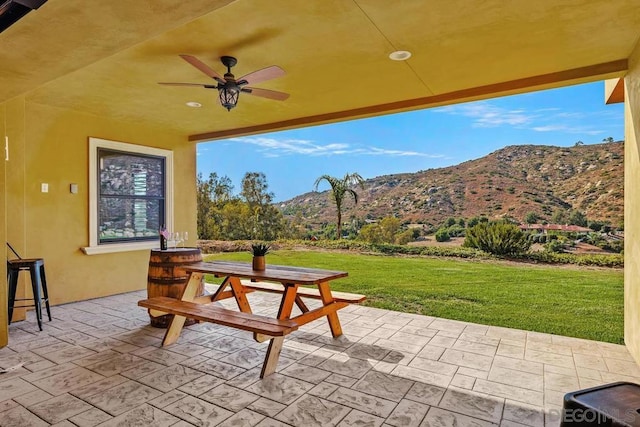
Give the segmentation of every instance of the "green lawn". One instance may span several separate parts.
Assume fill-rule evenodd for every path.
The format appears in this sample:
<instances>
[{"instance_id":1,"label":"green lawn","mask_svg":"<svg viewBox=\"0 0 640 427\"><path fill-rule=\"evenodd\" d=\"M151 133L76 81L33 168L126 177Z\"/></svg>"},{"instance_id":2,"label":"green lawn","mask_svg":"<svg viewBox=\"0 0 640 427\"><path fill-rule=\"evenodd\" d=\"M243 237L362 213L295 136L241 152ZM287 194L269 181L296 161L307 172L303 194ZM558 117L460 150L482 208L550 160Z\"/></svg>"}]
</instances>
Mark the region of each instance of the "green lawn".
<instances>
[{"instance_id":1,"label":"green lawn","mask_svg":"<svg viewBox=\"0 0 640 427\"><path fill-rule=\"evenodd\" d=\"M316 251L294 251L282 250L267 254L267 263L321 268L348 271L349 277L332 282L332 289L367 294L366 305L392 310L416 313L489 325L501 326L616 343L623 343L623 271L617 270L579 268L437 258L413 258ZM250 253L225 253L206 256L208 260L218 259L235 260L250 262Z\"/></svg>"}]
</instances>

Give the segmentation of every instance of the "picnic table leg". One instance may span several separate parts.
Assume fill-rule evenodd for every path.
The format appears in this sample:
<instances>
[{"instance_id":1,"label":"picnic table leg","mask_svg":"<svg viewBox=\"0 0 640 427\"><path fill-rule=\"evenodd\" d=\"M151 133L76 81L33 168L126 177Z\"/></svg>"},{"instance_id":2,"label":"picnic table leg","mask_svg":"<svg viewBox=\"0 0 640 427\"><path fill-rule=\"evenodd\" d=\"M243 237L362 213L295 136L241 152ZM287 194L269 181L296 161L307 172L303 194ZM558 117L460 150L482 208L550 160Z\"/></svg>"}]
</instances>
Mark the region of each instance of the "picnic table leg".
<instances>
[{"instance_id":1,"label":"picnic table leg","mask_svg":"<svg viewBox=\"0 0 640 427\"><path fill-rule=\"evenodd\" d=\"M222 297L225 292L226 291L224 291L229 284L229 277L226 277L222 282L214 294L210 297L212 302L217 301L223 299Z\"/></svg>"},{"instance_id":2,"label":"picnic table leg","mask_svg":"<svg viewBox=\"0 0 640 427\"><path fill-rule=\"evenodd\" d=\"M302 299L299 295L296 295L295 300L295 302L298 307L301 311L301 312L305 313L309 311L310 311Z\"/></svg>"},{"instance_id":3,"label":"picnic table leg","mask_svg":"<svg viewBox=\"0 0 640 427\"><path fill-rule=\"evenodd\" d=\"M252 311L248 300L246 296L246 292L241 282L239 277L229 276L228 280L237 303L240 311L247 313L252 313Z\"/></svg>"},{"instance_id":4,"label":"picnic table leg","mask_svg":"<svg viewBox=\"0 0 640 427\"><path fill-rule=\"evenodd\" d=\"M260 379L270 375L275 372L284 341L284 337L273 337L270 342L263 365L261 372Z\"/></svg>"},{"instance_id":5,"label":"picnic table leg","mask_svg":"<svg viewBox=\"0 0 640 427\"><path fill-rule=\"evenodd\" d=\"M342 331L340 322L336 310L327 315L328 322L333 336L335 338L342 335ZM318 285L322 301L325 306L333 303L333 296L332 298L330 287L328 282L323 282Z\"/></svg>"},{"instance_id":6,"label":"picnic table leg","mask_svg":"<svg viewBox=\"0 0 640 427\"><path fill-rule=\"evenodd\" d=\"M297 293L298 285L296 284L284 284L284 289L283 294L277 316L277 319L283 320L287 320L291 318L291 314L294 302L298 299ZM270 338L269 336L262 334L258 333L254 333L254 340L258 342L263 342Z\"/></svg>"},{"instance_id":7,"label":"picnic table leg","mask_svg":"<svg viewBox=\"0 0 640 427\"><path fill-rule=\"evenodd\" d=\"M162 344L163 347L170 345L176 342L179 337L185 323L186 317L177 315L174 315L165 334ZM203 273L195 272L190 272L189 277L181 298L182 301L193 301L203 278Z\"/></svg>"},{"instance_id":8,"label":"picnic table leg","mask_svg":"<svg viewBox=\"0 0 640 427\"><path fill-rule=\"evenodd\" d=\"M286 283L284 287L283 295L277 316L278 319L283 320L290 319L294 303L298 297L297 294L297 290L299 285Z\"/></svg>"}]
</instances>

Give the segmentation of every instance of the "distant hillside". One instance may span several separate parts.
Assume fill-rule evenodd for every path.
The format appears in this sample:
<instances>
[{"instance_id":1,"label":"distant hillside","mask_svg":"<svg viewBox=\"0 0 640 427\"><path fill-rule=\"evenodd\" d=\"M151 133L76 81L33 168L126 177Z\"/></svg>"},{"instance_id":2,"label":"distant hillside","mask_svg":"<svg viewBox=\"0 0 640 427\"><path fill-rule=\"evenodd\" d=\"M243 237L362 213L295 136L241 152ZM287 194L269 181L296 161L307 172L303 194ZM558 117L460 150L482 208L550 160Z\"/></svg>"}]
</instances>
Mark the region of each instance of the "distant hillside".
<instances>
[{"instance_id":1,"label":"distant hillside","mask_svg":"<svg viewBox=\"0 0 640 427\"><path fill-rule=\"evenodd\" d=\"M455 166L410 173L380 176L366 181L365 190L357 189L360 199L356 207L350 199L346 202L343 217L345 221L352 217L376 219L391 215L407 221L438 225L448 217L465 218L481 215L496 218L509 216L522 221L528 212L535 212L548 220L556 209L575 209L584 212L589 219L608 220L615 226L623 221L623 157L624 147L622 141L592 145L581 145L573 147L562 147L527 145L506 147L479 159L468 161ZM306 193L278 205L286 216L301 213L306 222L315 223L335 221L335 207L327 191Z\"/></svg>"}]
</instances>

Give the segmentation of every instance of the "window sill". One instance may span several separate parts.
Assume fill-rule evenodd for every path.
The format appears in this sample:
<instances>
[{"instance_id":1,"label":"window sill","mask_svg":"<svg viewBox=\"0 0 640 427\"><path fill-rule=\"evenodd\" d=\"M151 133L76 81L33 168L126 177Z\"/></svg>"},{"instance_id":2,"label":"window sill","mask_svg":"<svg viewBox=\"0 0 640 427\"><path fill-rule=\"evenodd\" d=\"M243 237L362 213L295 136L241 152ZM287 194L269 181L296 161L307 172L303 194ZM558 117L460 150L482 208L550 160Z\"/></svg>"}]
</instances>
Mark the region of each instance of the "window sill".
<instances>
[{"instance_id":1,"label":"window sill","mask_svg":"<svg viewBox=\"0 0 640 427\"><path fill-rule=\"evenodd\" d=\"M145 241L145 242L110 244L95 246L81 247L82 252L87 255L95 255L111 253L125 252L154 249L159 247L159 242L153 241Z\"/></svg>"}]
</instances>

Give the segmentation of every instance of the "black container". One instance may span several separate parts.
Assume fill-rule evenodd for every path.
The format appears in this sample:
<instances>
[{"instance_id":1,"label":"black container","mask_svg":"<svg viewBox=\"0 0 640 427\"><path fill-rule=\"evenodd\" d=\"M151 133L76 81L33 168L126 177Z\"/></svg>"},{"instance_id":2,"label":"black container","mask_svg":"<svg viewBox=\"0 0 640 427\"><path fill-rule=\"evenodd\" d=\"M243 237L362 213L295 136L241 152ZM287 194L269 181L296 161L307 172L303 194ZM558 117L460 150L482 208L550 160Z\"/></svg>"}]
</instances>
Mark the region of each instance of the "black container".
<instances>
[{"instance_id":1,"label":"black container","mask_svg":"<svg viewBox=\"0 0 640 427\"><path fill-rule=\"evenodd\" d=\"M640 385L627 382L617 382L569 393L564 396L562 419L560 425L562 427L575 426L640 427Z\"/></svg>"}]
</instances>

